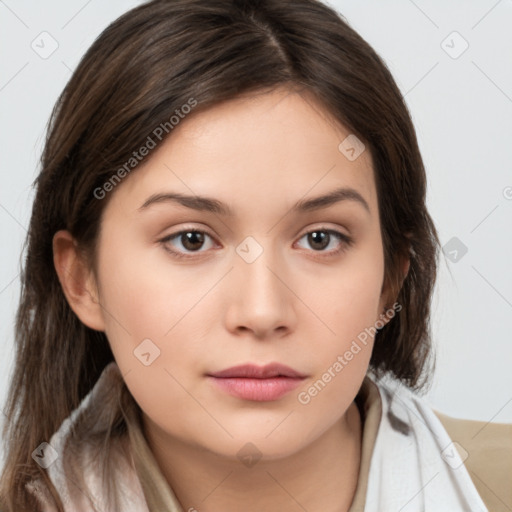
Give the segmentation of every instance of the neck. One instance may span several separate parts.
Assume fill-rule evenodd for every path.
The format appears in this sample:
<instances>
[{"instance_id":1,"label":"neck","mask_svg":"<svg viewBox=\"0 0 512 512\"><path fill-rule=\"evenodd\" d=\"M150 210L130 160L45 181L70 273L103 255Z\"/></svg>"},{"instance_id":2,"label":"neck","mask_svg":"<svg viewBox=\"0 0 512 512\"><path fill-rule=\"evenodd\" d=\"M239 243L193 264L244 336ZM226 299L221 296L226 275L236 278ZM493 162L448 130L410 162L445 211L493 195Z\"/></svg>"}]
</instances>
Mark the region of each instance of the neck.
<instances>
[{"instance_id":1,"label":"neck","mask_svg":"<svg viewBox=\"0 0 512 512\"><path fill-rule=\"evenodd\" d=\"M155 428L144 414L143 421L145 436L163 474L186 512L236 512L242 509L247 512L265 511L270 512L295 512L301 509L310 511L321 510L325 512L345 512L349 510L357 485L361 453L362 423L358 408L353 402L342 418L316 440L297 453L275 460L261 460L249 468L236 461L182 442Z\"/></svg>"}]
</instances>

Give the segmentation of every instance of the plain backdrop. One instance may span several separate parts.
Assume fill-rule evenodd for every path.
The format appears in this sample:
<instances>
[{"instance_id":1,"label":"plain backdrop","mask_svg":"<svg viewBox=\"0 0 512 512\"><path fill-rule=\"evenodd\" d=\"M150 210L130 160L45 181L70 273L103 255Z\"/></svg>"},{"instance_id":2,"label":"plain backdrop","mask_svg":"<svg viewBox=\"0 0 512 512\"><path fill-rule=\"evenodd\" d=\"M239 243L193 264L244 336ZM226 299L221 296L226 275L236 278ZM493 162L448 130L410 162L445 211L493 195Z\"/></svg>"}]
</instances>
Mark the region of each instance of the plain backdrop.
<instances>
[{"instance_id":1,"label":"plain backdrop","mask_svg":"<svg viewBox=\"0 0 512 512\"><path fill-rule=\"evenodd\" d=\"M397 81L413 118L428 175L428 205L444 246L434 298L432 324L438 361L432 387L425 397L434 408L451 416L498 422L512 422L512 269L512 11L512 0L451 1L369 0L341 0L329 2L382 56ZM33 192L31 185L36 176L48 118L58 96L84 52L103 29L121 14L142 2L131 1L65 0L28 1L0 0L0 105L1 109L0 258L0 404L4 403L13 362L13 322L19 296L22 249L30 215Z\"/></svg>"}]
</instances>

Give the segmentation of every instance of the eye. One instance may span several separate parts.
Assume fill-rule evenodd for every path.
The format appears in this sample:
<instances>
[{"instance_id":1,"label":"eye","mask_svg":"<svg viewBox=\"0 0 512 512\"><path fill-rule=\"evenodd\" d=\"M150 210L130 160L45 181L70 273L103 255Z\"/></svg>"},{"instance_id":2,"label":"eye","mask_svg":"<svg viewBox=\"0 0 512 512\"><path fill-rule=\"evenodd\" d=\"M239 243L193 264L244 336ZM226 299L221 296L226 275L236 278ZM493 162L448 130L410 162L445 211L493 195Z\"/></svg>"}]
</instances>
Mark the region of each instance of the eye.
<instances>
[{"instance_id":1,"label":"eye","mask_svg":"<svg viewBox=\"0 0 512 512\"><path fill-rule=\"evenodd\" d=\"M206 251L199 251L205 244L205 239L213 239L207 232L195 229L186 229L167 236L160 240L166 250L170 252L174 256L180 258L185 257L183 258L189 257L186 252L189 251L195 253L201 253ZM172 244L171 241L178 245L178 250L171 248ZM212 247L214 245L210 243L206 250Z\"/></svg>"},{"instance_id":2,"label":"eye","mask_svg":"<svg viewBox=\"0 0 512 512\"><path fill-rule=\"evenodd\" d=\"M169 235L159 241L172 256L178 258L183 258L194 257L194 253L202 253L206 252L214 246L212 240L214 238L205 231L196 229L185 229ZM315 252L322 253L328 253L324 256L333 256L340 253L353 244L353 239L347 235L332 229L320 227L304 234L299 240L306 238L308 242ZM333 244L334 248L330 250L324 250ZM210 243L206 242L210 239Z\"/></svg>"},{"instance_id":3,"label":"eye","mask_svg":"<svg viewBox=\"0 0 512 512\"><path fill-rule=\"evenodd\" d=\"M352 238L342 233L335 230L321 227L310 231L303 235L300 240L306 238L309 245L313 248L315 252L323 252L328 253L329 256L335 255L345 250L345 249L353 244ZM335 245L332 250L325 250L327 247Z\"/></svg>"}]
</instances>

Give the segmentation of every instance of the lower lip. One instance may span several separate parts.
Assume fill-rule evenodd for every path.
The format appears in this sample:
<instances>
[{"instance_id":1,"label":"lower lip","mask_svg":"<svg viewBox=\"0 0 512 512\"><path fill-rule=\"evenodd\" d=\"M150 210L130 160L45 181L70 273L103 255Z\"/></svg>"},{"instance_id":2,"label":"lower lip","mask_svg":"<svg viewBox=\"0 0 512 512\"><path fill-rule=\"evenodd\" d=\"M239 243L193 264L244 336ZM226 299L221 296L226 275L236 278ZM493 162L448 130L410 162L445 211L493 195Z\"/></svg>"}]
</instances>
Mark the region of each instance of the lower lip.
<instances>
[{"instance_id":1,"label":"lower lip","mask_svg":"<svg viewBox=\"0 0 512 512\"><path fill-rule=\"evenodd\" d=\"M257 401L270 401L277 400L285 395L300 385L303 380L302 378L280 377L256 379L258 378L219 378L210 376L209 378L224 391L241 399Z\"/></svg>"}]
</instances>

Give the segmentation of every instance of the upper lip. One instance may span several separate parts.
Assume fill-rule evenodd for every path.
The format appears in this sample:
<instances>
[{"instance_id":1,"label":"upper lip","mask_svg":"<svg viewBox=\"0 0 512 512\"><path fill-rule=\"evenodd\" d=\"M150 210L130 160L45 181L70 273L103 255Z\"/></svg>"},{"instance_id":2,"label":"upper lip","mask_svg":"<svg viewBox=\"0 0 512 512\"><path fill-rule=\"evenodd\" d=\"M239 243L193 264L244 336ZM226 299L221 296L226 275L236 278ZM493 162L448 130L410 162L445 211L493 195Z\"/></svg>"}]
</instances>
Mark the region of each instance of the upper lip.
<instances>
[{"instance_id":1,"label":"upper lip","mask_svg":"<svg viewBox=\"0 0 512 512\"><path fill-rule=\"evenodd\" d=\"M259 366L252 364L245 364L232 367L226 369L218 372L207 374L210 376L220 378L260 378L260 379L277 377L279 376L295 378L303 378L306 376L285 365L277 363L271 363L264 366Z\"/></svg>"}]
</instances>

